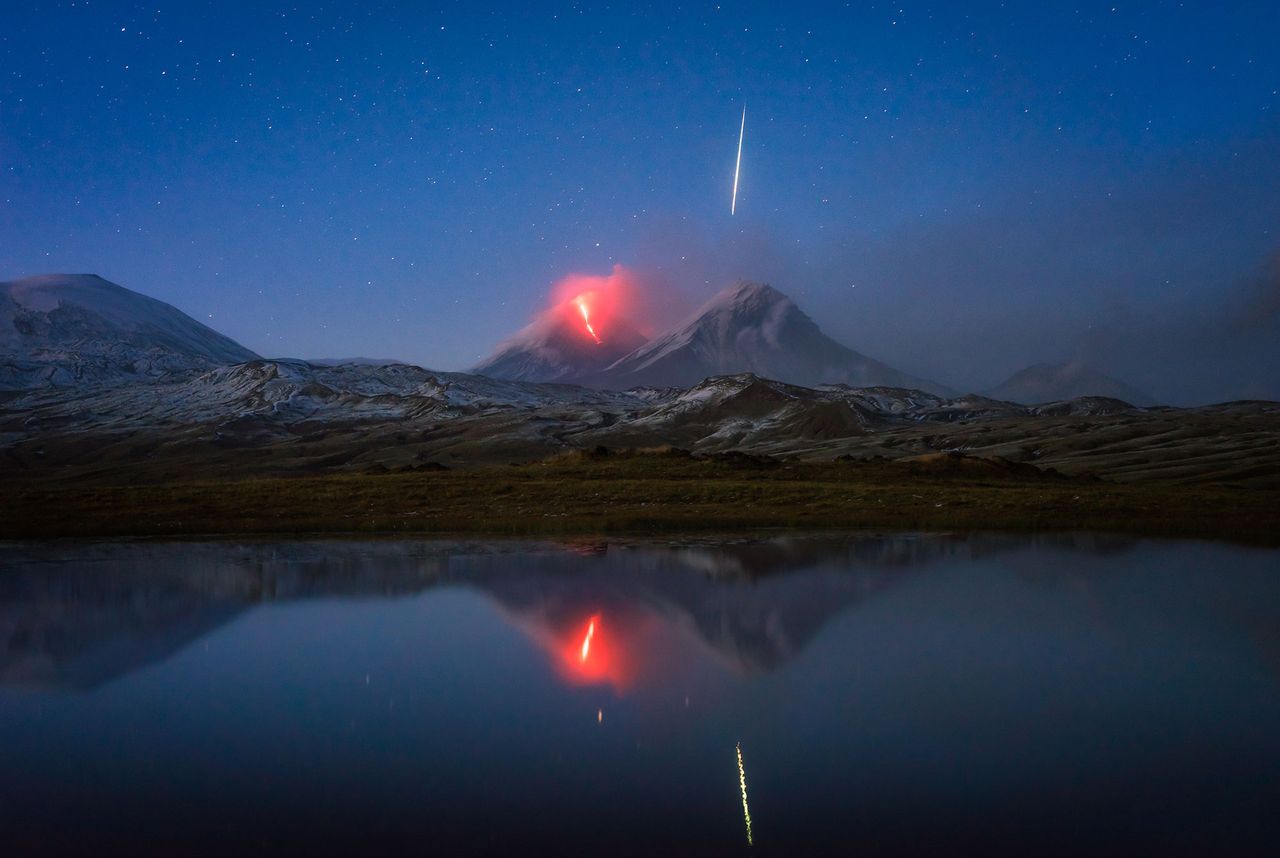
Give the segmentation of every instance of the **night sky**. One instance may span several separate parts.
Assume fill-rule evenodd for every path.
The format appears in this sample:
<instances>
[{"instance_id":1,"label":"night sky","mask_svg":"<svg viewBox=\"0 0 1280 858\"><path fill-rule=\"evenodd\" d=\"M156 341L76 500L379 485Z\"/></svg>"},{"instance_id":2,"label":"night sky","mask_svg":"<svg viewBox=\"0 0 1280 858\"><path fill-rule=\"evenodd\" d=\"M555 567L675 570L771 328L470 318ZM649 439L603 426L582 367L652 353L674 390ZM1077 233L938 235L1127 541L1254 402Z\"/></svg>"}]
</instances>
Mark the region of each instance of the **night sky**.
<instances>
[{"instance_id":1,"label":"night sky","mask_svg":"<svg viewBox=\"0 0 1280 858\"><path fill-rule=\"evenodd\" d=\"M1280 3L799 3L647 5L166 3L4 3L0 15L0 280L44 272L91 272L171 303L266 356L400 358L443 370L469 366L546 304L554 282L573 272L605 274L618 262L650 284L656 310L672 319L739 277L768 282L790 295L833 336L896 367L964 389L984 389L1033 361L1083 359L1165 400L1183 403L1280 394ZM737 216L728 215L742 106L748 113Z\"/></svg>"}]
</instances>

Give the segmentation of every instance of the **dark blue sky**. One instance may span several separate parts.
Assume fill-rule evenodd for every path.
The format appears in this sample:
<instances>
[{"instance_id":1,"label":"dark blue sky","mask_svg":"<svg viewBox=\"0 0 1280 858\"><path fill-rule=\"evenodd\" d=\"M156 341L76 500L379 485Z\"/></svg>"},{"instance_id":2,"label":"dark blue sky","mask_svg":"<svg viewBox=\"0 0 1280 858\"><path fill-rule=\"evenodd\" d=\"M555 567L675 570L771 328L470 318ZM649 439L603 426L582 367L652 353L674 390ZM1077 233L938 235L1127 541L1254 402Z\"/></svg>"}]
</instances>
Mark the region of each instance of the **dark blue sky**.
<instances>
[{"instance_id":1,"label":"dark blue sky","mask_svg":"<svg viewBox=\"0 0 1280 858\"><path fill-rule=\"evenodd\" d=\"M395 356L445 370L467 366L544 305L552 282L571 272L604 273L620 262L650 281L659 312L674 315L739 277L772 282L847 344L909 371L964 388L985 388L1032 361L1082 357L1166 400L1280 397L1280 231L1280 3L1069 3L572 5L180 3L6 3L0 14L0 279L51 271L91 272L168 301L265 355ZM736 137L742 104L748 112L738 213L728 216Z\"/></svg>"}]
</instances>

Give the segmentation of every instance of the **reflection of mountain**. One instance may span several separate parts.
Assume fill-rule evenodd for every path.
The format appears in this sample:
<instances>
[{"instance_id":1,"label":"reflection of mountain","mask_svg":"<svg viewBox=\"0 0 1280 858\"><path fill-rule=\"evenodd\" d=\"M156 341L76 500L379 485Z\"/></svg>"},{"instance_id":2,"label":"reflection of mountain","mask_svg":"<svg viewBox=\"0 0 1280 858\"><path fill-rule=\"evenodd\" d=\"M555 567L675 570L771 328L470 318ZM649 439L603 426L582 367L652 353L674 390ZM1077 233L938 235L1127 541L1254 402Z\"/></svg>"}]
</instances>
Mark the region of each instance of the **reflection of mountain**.
<instances>
[{"instance_id":1,"label":"reflection of mountain","mask_svg":"<svg viewBox=\"0 0 1280 858\"><path fill-rule=\"evenodd\" d=\"M566 563L563 556L543 555L523 561L523 575L478 569L471 579L538 640L566 645L578 640L584 619L598 613L625 632L640 628L645 617L657 617L664 625L689 631L735 670L746 672L776 669L797 655L833 616L893 585L909 568L957 554L967 557L988 550L1000 538L962 539L903 536L792 537L660 547L611 548L604 563Z\"/></svg>"},{"instance_id":2,"label":"reflection of mountain","mask_svg":"<svg viewBox=\"0 0 1280 858\"><path fill-rule=\"evenodd\" d=\"M0 577L0 683L47 687L91 688L161 660L258 604L327 596L395 598L440 586L464 586L486 594L538 641L577 644L586 617L605 615L615 646L627 647L627 635L658 626L691 632L737 671L772 670L796 656L833 616L893 585L909 569L947 558L972 558L1024 546L1031 538L988 535L970 537L842 536L725 541L701 540L674 543L577 544L402 542L112 544L72 547L9 547L0 551L6 574ZM1095 552L1101 548L1086 541L1080 547Z\"/></svg>"},{"instance_id":3,"label":"reflection of mountain","mask_svg":"<svg viewBox=\"0 0 1280 858\"><path fill-rule=\"evenodd\" d=\"M440 568L421 555L395 566L362 555L357 544L334 551L322 544L245 545L225 544L109 544L68 548L20 547L0 549L0 564L6 571L0 578L0 683L39 686L90 688L163 659L259 603L328 595L370 596L403 594L421 589Z\"/></svg>"}]
</instances>

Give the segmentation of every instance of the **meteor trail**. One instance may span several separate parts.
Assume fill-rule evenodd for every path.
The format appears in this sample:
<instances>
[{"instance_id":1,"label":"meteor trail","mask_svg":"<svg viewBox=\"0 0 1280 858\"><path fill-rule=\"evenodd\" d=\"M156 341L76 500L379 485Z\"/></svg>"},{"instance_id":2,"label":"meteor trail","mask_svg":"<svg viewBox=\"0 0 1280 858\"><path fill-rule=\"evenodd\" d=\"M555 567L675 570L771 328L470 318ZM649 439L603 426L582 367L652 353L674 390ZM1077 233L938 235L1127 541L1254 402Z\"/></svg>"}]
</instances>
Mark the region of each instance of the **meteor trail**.
<instances>
[{"instance_id":1,"label":"meteor trail","mask_svg":"<svg viewBox=\"0 0 1280 858\"><path fill-rule=\"evenodd\" d=\"M743 140L745 129L745 104L744 106L742 116L735 169L735 174L731 207L731 216L735 214L736 210L736 199L738 191L739 177Z\"/></svg>"},{"instance_id":2,"label":"meteor trail","mask_svg":"<svg viewBox=\"0 0 1280 858\"><path fill-rule=\"evenodd\" d=\"M739 780L746 831L747 842L749 846L753 845L752 823L748 805L744 763L740 745L739 742L736 747Z\"/></svg>"}]
</instances>

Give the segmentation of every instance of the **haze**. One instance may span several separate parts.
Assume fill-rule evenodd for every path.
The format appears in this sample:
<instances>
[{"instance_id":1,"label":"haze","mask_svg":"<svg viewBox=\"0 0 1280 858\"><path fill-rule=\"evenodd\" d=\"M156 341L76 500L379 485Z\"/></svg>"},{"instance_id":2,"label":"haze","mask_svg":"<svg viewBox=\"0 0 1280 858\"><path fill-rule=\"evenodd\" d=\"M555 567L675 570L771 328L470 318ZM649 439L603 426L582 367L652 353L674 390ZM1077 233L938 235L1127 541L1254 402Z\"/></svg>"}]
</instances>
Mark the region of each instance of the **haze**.
<instances>
[{"instance_id":1,"label":"haze","mask_svg":"<svg viewBox=\"0 0 1280 858\"><path fill-rule=\"evenodd\" d=\"M104 5L33 3L0 12L0 280L51 271L91 272L170 303L262 354L299 357L391 356L445 370L472 365L549 303L561 278L628 267L658 316L677 316L736 278L768 282L790 295L834 337L887 363L960 389L986 389L1029 363L1080 358L1171 403L1280 397L1280 57L1273 48L1280 12L1274 3L1046 3L1011 11L1000 4L691 6L678 11L511 5L431 11L352 4L319 12L267 3ZM742 105L748 108L737 214L728 215Z\"/></svg>"}]
</instances>

